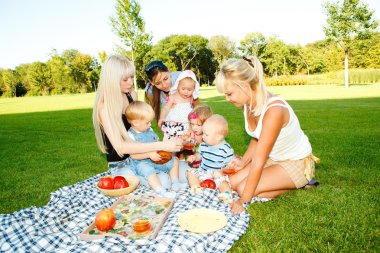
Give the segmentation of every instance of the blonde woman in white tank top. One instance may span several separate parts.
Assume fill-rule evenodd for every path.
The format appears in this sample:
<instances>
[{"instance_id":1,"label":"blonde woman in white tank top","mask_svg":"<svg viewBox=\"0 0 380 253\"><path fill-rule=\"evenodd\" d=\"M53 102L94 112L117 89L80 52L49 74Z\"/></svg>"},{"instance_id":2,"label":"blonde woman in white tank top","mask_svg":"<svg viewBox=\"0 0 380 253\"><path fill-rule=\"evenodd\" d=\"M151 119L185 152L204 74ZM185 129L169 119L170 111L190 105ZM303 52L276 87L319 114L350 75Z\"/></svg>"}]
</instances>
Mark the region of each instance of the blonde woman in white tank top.
<instances>
[{"instance_id":1,"label":"blonde woman in white tank top","mask_svg":"<svg viewBox=\"0 0 380 253\"><path fill-rule=\"evenodd\" d=\"M238 107L243 108L245 123L245 131L253 138L241 160L235 158L232 162L238 172L230 177L231 187L238 192L240 199L231 203L231 211L236 215L244 210L244 203L249 202L254 196L270 198L274 198L290 190L300 188L306 185L314 177L314 162L318 159L311 154L312 150L309 140L300 127L298 119L289 104L281 98L275 96L268 91L264 81L262 65L256 57L246 58L241 59L230 59L223 63L215 81L218 91L225 94L226 100Z\"/></svg>"}]
</instances>

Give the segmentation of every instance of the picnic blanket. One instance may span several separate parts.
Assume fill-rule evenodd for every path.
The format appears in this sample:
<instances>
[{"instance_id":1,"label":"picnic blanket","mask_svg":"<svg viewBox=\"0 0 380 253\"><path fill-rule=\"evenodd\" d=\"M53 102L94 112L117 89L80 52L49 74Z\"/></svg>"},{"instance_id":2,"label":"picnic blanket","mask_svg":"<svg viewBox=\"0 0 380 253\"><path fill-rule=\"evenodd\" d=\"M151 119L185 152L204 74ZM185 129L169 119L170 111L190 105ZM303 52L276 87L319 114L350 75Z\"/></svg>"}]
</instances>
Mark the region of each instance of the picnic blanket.
<instances>
[{"instance_id":1,"label":"picnic blanket","mask_svg":"<svg viewBox=\"0 0 380 253\"><path fill-rule=\"evenodd\" d=\"M102 173L83 181L70 186L63 187L51 194L51 199L47 205L42 207L31 207L17 211L12 214L0 214L0 252L145 252L226 252L233 244L247 229L249 222L249 214L244 212L236 216L232 215L228 204L221 203L217 198L217 191L205 189L203 194L192 195L189 190L182 190L177 196L174 206L157 238L151 241L146 245L139 245L138 241L134 241L115 237L107 237L101 240L91 241L83 241L79 239L79 234L90 225L98 211L113 204L117 199L103 195L96 187L99 178L108 174ZM177 219L179 214L185 211L197 207L211 208L222 212L228 217L228 224L222 229L212 234L195 234L183 230L178 226ZM149 187L140 186L133 194L153 193ZM256 198L253 202L259 201L263 202L268 200Z\"/></svg>"}]
</instances>

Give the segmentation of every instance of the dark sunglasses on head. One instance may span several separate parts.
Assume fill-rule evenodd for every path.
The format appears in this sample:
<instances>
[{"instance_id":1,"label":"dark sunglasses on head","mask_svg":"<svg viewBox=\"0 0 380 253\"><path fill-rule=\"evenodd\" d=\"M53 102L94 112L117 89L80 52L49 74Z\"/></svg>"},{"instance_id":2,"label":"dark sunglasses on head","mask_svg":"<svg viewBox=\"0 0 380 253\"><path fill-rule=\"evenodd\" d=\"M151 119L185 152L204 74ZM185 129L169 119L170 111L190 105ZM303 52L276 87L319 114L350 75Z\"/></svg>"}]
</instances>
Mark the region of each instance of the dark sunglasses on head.
<instances>
[{"instance_id":1,"label":"dark sunglasses on head","mask_svg":"<svg viewBox=\"0 0 380 253\"><path fill-rule=\"evenodd\" d=\"M145 71L147 74L154 69L157 68L161 70L167 71L167 67L164 65L162 61L156 60L151 62L145 67Z\"/></svg>"}]
</instances>

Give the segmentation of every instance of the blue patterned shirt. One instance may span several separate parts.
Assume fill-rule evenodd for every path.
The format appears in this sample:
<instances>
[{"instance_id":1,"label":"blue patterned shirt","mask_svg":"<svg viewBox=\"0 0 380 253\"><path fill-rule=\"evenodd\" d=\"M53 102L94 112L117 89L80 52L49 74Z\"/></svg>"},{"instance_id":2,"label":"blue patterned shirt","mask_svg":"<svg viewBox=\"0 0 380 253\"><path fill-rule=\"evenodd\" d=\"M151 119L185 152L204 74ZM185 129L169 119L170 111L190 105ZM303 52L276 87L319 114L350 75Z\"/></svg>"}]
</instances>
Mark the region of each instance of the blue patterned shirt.
<instances>
[{"instance_id":1,"label":"blue patterned shirt","mask_svg":"<svg viewBox=\"0 0 380 253\"><path fill-rule=\"evenodd\" d=\"M198 150L200 157L201 155L202 161L200 167L201 169L208 170L213 170L220 169L228 164L233 157L234 155L234 151L232 147L224 140L222 143L216 146L212 146L208 145L204 142L201 143Z\"/></svg>"}]
</instances>

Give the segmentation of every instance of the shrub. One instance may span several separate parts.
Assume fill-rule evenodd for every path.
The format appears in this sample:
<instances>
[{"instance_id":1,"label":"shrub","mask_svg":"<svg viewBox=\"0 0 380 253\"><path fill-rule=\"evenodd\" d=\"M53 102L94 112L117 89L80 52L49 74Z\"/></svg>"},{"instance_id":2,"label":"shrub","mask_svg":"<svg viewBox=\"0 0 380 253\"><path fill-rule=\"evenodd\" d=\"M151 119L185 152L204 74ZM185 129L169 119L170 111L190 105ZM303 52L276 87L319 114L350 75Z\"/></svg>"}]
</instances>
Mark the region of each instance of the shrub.
<instances>
[{"instance_id":1,"label":"shrub","mask_svg":"<svg viewBox=\"0 0 380 253\"><path fill-rule=\"evenodd\" d=\"M352 84L364 84L379 83L380 81L380 69L349 69L349 83ZM337 74L340 81L340 83L344 83L344 71L339 71Z\"/></svg>"},{"instance_id":2,"label":"shrub","mask_svg":"<svg viewBox=\"0 0 380 253\"><path fill-rule=\"evenodd\" d=\"M300 75L295 75L297 76L282 76L266 78L265 80L267 85L270 86L278 86L297 85L305 85L306 83L306 79L304 76Z\"/></svg>"}]
</instances>

